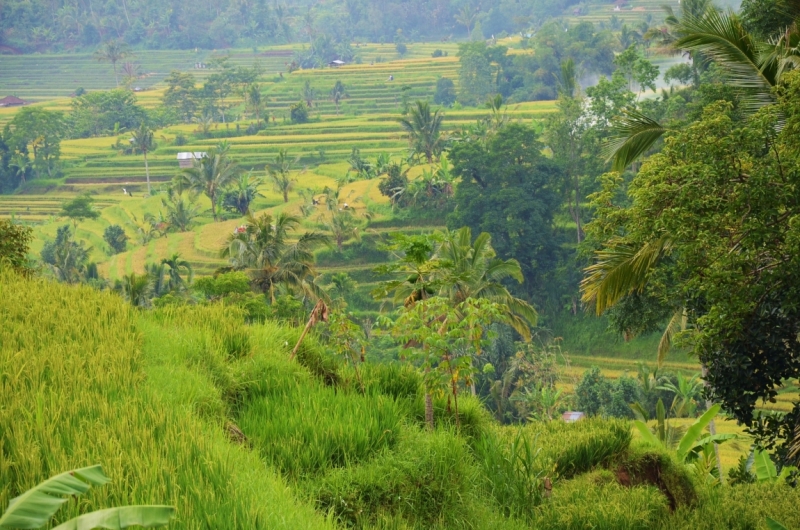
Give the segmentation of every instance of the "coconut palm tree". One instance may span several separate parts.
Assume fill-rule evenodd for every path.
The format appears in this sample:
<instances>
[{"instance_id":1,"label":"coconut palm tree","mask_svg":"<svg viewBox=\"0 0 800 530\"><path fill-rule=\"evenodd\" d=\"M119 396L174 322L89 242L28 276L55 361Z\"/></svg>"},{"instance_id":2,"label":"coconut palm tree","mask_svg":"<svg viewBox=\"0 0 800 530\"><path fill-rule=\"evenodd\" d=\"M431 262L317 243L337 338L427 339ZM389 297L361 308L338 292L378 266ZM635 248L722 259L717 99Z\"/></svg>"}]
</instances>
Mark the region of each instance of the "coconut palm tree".
<instances>
[{"instance_id":1,"label":"coconut palm tree","mask_svg":"<svg viewBox=\"0 0 800 530\"><path fill-rule=\"evenodd\" d=\"M444 141L441 129L444 116L438 109L433 113L427 101L417 101L415 106L409 108L409 116L397 120L408 136L409 143L415 155L423 155L429 164L438 159L444 148Z\"/></svg>"},{"instance_id":2,"label":"coconut palm tree","mask_svg":"<svg viewBox=\"0 0 800 530\"><path fill-rule=\"evenodd\" d=\"M174 292L178 292L185 291L192 282L193 278L193 269L191 265L188 261L182 259L177 252L168 258L162 259L161 265L169 268L167 272L167 286L169 291ZM187 276L185 281L183 275Z\"/></svg>"},{"instance_id":3,"label":"coconut palm tree","mask_svg":"<svg viewBox=\"0 0 800 530\"><path fill-rule=\"evenodd\" d=\"M184 199L183 195L172 189L168 201L162 198L162 204L166 209L166 213L164 220L170 229L180 232L188 232L194 226L194 220L199 216L199 210L195 204L195 197L190 194L188 200Z\"/></svg>"},{"instance_id":4,"label":"coconut palm tree","mask_svg":"<svg viewBox=\"0 0 800 530\"><path fill-rule=\"evenodd\" d=\"M335 241L339 252L341 252L344 241L352 237L358 239L359 235L360 223L357 218L353 208L345 202L347 199L341 197L342 185L340 184L335 189L326 187L323 193L325 197L326 213L320 214L320 221L325 228L331 235Z\"/></svg>"},{"instance_id":5,"label":"coconut palm tree","mask_svg":"<svg viewBox=\"0 0 800 530\"><path fill-rule=\"evenodd\" d=\"M123 277L120 289L126 300L134 307L146 307L149 303L152 292L152 279L147 273L138 275L135 272Z\"/></svg>"},{"instance_id":6,"label":"coconut palm tree","mask_svg":"<svg viewBox=\"0 0 800 530\"><path fill-rule=\"evenodd\" d=\"M195 192L204 193L211 201L212 214L214 221L218 220L216 207L223 189L229 185L239 174L240 170L237 163L229 158L227 154L228 148L227 144L220 144L217 148L210 150L206 156L194 161L194 166L184 170L184 174L188 177L190 186Z\"/></svg>"},{"instance_id":7,"label":"coconut palm tree","mask_svg":"<svg viewBox=\"0 0 800 530\"><path fill-rule=\"evenodd\" d=\"M143 154L145 166L148 195L151 195L151 186L149 174L149 169L147 157L147 153L156 149L156 145L154 141L154 132L143 121L138 128L132 132L131 143L134 150Z\"/></svg>"},{"instance_id":8,"label":"coconut palm tree","mask_svg":"<svg viewBox=\"0 0 800 530\"><path fill-rule=\"evenodd\" d=\"M324 295L314 282L316 274L313 266L314 260L313 249L328 242L328 238L316 232L307 232L296 237L294 233L300 223L300 219L282 212L275 218L266 214L256 217L248 215L246 224L238 228L228 239L221 252L221 257L229 259L233 269L249 271L256 285L269 294L271 301L275 302L275 290L280 284L292 290L319 297Z\"/></svg>"},{"instance_id":9,"label":"coconut palm tree","mask_svg":"<svg viewBox=\"0 0 800 530\"><path fill-rule=\"evenodd\" d=\"M508 310L503 321L511 326L527 341L531 338L530 327L536 325L538 317L536 310L527 302L513 296L501 282L509 277L522 283L523 277L519 263L515 259L503 260L497 257L491 245L491 236L486 232L479 234L473 243L471 229L465 226L454 232L446 231L442 242L435 255L445 264L436 274L441 281L440 294L449 298L454 304L458 304L470 298L483 298L504 306Z\"/></svg>"},{"instance_id":10,"label":"coconut palm tree","mask_svg":"<svg viewBox=\"0 0 800 530\"><path fill-rule=\"evenodd\" d=\"M472 28L478 17L478 11L473 9L468 5L464 5L459 13L457 13L454 17L457 23L466 27L467 34L468 37L472 35Z\"/></svg>"},{"instance_id":11,"label":"coconut palm tree","mask_svg":"<svg viewBox=\"0 0 800 530\"><path fill-rule=\"evenodd\" d=\"M266 166L266 170L275 187L276 191L279 191L282 195L285 203L288 202L288 193L293 189L296 178L292 176L293 166L299 161L299 157L292 159L287 149L281 149L273 162Z\"/></svg>"},{"instance_id":12,"label":"coconut palm tree","mask_svg":"<svg viewBox=\"0 0 800 530\"><path fill-rule=\"evenodd\" d=\"M263 102L260 85L253 82L246 91L245 96L250 110L255 116L257 123L260 123L261 112L263 108Z\"/></svg>"},{"instance_id":13,"label":"coconut palm tree","mask_svg":"<svg viewBox=\"0 0 800 530\"><path fill-rule=\"evenodd\" d=\"M340 103L341 99L347 96L346 90L344 85L341 81L337 80L331 92L331 98L335 105L336 109L336 113L338 116L340 109Z\"/></svg>"},{"instance_id":14,"label":"coconut palm tree","mask_svg":"<svg viewBox=\"0 0 800 530\"><path fill-rule=\"evenodd\" d=\"M232 188L226 192L223 198L223 206L227 209L235 211L243 216L249 213L251 203L257 197L264 197L258 190L259 186L262 184L262 180L248 172L240 175L238 179L234 182Z\"/></svg>"},{"instance_id":15,"label":"coconut palm tree","mask_svg":"<svg viewBox=\"0 0 800 530\"><path fill-rule=\"evenodd\" d=\"M102 46L95 53L96 60L100 62L111 62L114 71L116 86L119 87L118 74L116 64L120 61L132 55L132 54L125 43L112 39L102 44Z\"/></svg>"}]
</instances>

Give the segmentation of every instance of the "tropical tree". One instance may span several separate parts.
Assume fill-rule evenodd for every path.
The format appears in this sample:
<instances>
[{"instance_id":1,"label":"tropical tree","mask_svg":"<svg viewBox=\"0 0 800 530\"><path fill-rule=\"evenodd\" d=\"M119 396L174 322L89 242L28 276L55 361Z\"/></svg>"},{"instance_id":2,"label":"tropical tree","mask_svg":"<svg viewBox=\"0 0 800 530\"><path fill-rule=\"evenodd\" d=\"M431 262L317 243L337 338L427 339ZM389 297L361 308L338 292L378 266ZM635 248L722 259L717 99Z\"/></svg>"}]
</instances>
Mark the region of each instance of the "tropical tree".
<instances>
[{"instance_id":1,"label":"tropical tree","mask_svg":"<svg viewBox=\"0 0 800 530\"><path fill-rule=\"evenodd\" d=\"M337 244L337 249L341 252L344 241L352 237L358 239L360 226L361 224L357 218L354 208L341 198L342 184L340 183L335 189L326 187L323 192L325 199L326 212L321 213L319 220L331 235Z\"/></svg>"},{"instance_id":2,"label":"tropical tree","mask_svg":"<svg viewBox=\"0 0 800 530\"><path fill-rule=\"evenodd\" d=\"M169 268L167 272L168 281L167 285L169 292L181 292L186 290L188 285L192 284L193 274L193 268L189 262L181 258L179 254L175 253L169 258L162 259L161 264ZM185 274L186 279L182 278Z\"/></svg>"},{"instance_id":3,"label":"tropical tree","mask_svg":"<svg viewBox=\"0 0 800 530\"><path fill-rule=\"evenodd\" d=\"M154 141L154 132L143 121L139 128L133 131L132 130L131 143L134 151L142 153L144 158L145 167L148 192L149 196L151 193L151 187L148 162L147 157L147 153L156 149L156 145Z\"/></svg>"},{"instance_id":4,"label":"tropical tree","mask_svg":"<svg viewBox=\"0 0 800 530\"><path fill-rule=\"evenodd\" d=\"M471 229L465 226L456 231L446 231L436 253L444 265L437 274L441 281L440 294L448 298L455 305L469 299L486 299L503 308L504 312L501 320L511 326L527 341L531 338L530 327L535 326L538 318L536 310L527 302L513 296L501 282L508 279L513 279L523 283L522 269L515 259L503 260L497 257L491 245L491 237L486 231L477 236L473 243Z\"/></svg>"},{"instance_id":5,"label":"tropical tree","mask_svg":"<svg viewBox=\"0 0 800 530\"><path fill-rule=\"evenodd\" d=\"M44 528L59 509L73 497L84 494L93 486L103 486L111 481L103 472L101 466L96 465L62 473L48 479L10 501L9 505L0 519L0 528ZM80 515L56 527L62 529L77 529L104 528L112 530L118 530L134 526L149 528L166 526L175 515L175 508L169 506L142 505L105 509Z\"/></svg>"},{"instance_id":6,"label":"tropical tree","mask_svg":"<svg viewBox=\"0 0 800 530\"><path fill-rule=\"evenodd\" d=\"M46 241L41 252L42 261L50 267L51 271L58 281L69 283L78 283L93 276L95 271L93 266L89 262L89 258L92 248L85 246L83 241L76 241L68 224L58 227L56 237L53 241Z\"/></svg>"},{"instance_id":7,"label":"tropical tree","mask_svg":"<svg viewBox=\"0 0 800 530\"><path fill-rule=\"evenodd\" d=\"M262 184L262 180L248 172L240 175L231 188L223 194L222 203L223 207L230 211L236 212L243 216L249 213L251 204L256 197L264 197L258 190L259 186Z\"/></svg>"},{"instance_id":8,"label":"tropical tree","mask_svg":"<svg viewBox=\"0 0 800 530\"><path fill-rule=\"evenodd\" d=\"M153 292L153 280L148 273L140 274L133 273L123 276L121 283L118 287L119 291L123 294L124 298L134 307L140 308L148 306Z\"/></svg>"},{"instance_id":9,"label":"tropical tree","mask_svg":"<svg viewBox=\"0 0 800 530\"><path fill-rule=\"evenodd\" d=\"M245 94L246 100L251 112L254 114L257 122L260 122L262 109L264 105L261 93L261 89L260 85L254 83L247 88Z\"/></svg>"},{"instance_id":10,"label":"tropical tree","mask_svg":"<svg viewBox=\"0 0 800 530\"><path fill-rule=\"evenodd\" d=\"M444 141L441 129L444 116L439 109L432 113L429 103L425 101L417 101L415 106L409 108L409 116L397 120L408 136L409 144L414 154L424 156L429 164L438 159L444 148Z\"/></svg>"},{"instance_id":11,"label":"tropical tree","mask_svg":"<svg viewBox=\"0 0 800 530\"><path fill-rule=\"evenodd\" d=\"M307 79L304 84L302 91L302 98L305 102L309 110L313 108L313 104L316 99L316 93L315 89L311 86L311 82Z\"/></svg>"},{"instance_id":12,"label":"tropical tree","mask_svg":"<svg viewBox=\"0 0 800 530\"><path fill-rule=\"evenodd\" d=\"M126 44L123 42L112 39L103 43L99 49L95 53L95 59L100 62L111 63L114 71L115 81L117 87L119 87L119 80L116 66L118 62L132 55Z\"/></svg>"},{"instance_id":13,"label":"tropical tree","mask_svg":"<svg viewBox=\"0 0 800 530\"><path fill-rule=\"evenodd\" d=\"M256 217L248 215L246 224L238 228L228 239L221 252L221 256L228 259L235 270L245 270L249 272L255 284L264 292L269 293L272 303L276 300L275 289L281 284L291 290L314 296L323 296L315 281L316 273L313 264L314 260L313 249L328 242L327 236L314 232L306 232L296 236L295 232L300 223L300 219L282 212L275 218L266 214Z\"/></svg>"},{"instance_id":14,"label":"tropical tree","mask_svg":"<svg viewBox=\"0 0 800 530\"><path fill-rule=\"evenodd\" d=\"M677 373L675 382L669 381L665 381L656 389L669 391L675 394L671 407L672 413L675 417L690 417L694 415L697 407L696 401L700 396L704 385L700 378L700 374L696 374L689 377L684 377L682 373Z\"/></svg>"},{"instance_id":15,"label":"tropical tree","mask_svg":"<svg viewBox=\"0 0 800 530\"><path fill-rule=\"evenodd\" d=\"M457 23L465 27L468 37L472 35L472 28L478 18L479 13L468 4L467 4L462 7L461 11L454 16Z\"/></svg>"},{"instance_id":16,"label":"tropical tree","mask_svg":"<svg viewBox=\"0 0 800 530\"><path fill-rule=\"evenodd\" d=\"M214 221L218 221L217 210L217 204L224 188L228 186L239 174L240 170L237 163L227 156L228 146L221 144L215 148L209 151L206 156L194 161L194 166L183 171L188 178L191 188L196 192L205 194L211 201L212 214Z\"/></svg>"},{"instance_id":17,"label":"tropical tree","mask_svg":"<svg viewBox=\"0 0 800 530\"><path fill-rule=\"evenodd\" d=\"M194 196L190 195L188 199L173 189L169 196L169 200L162 198L162 204L166 209L166 214L163 219L169 228L179 232L186 232L191 230L194 224L195 220L199 215L199 209L196 205Z\"/></svg>"},{"instance_id":18,"label":"tropical tree","mask_svg":"<svg viewBox=\"0 0 800 530\"><path fill-rule=\"evenodd\" d=\"M103 238L109 246L112 254L120 253L126 251L127 245L128 237L122 227L118 225L109 225L104 231Z\"/></svg>"},{"instance_id":19,"label":"tropical tree","mask_svg":"<svg viewBox=\"0 0 800 530\"><path fill-rule=\"evenodd\" d=\"M292 159L287 149L280 149L278 154L275 158L274 161L266 166L266 170L269 177L272 181L276 190L282 194L285 203L288 202L288 194L293 189L296 178L292 175L293 167L300 159L300 157Z\"/></svg>"},{"instance_id":20,"label":"tropical tree","mask_svg":"<svg viewBox=\"0 0 800 530\"><path fill-rule=\"evenodd\" d=\"M336 113L338 116L340 109L340 102L342 98L347 97L347 93L344 84L339 80L337 80L331 92L331 98L335 105L336 109Z\"/></svg>"}]
</instances>

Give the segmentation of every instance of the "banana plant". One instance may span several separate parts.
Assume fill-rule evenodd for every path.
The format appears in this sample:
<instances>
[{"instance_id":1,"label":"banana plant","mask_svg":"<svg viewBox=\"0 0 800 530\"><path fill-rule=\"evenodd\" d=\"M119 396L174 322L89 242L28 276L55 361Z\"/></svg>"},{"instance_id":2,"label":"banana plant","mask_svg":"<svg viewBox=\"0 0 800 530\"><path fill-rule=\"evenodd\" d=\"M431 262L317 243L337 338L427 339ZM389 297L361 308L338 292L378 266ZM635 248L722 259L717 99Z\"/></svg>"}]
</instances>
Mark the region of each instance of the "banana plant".
<instances>
[{"instance_id":1,"label":"banana plant","mask_svg":"<svg viewBox=\"0 0 800 530\"><path fill-rule=\"evenodd\" d=\"M99 464L66 472L50 478L10 501L7 509L0 519L0 529L35 529L44 527L69 497L84 494L93 486L102 486L111 481L103 472ZM127 506L96 511L76 517L54 528L53 530L87 530L97 528L114 530L137 526L148 528L166 526L175 515L175 507L149 505L151 506Z\"/></svg>"},{"instance_id":2,"label":"banana plant","mask_svg":"<svg viewBox=\"0 0 800 530\"><path fill-rule=\"evenodd\" d=\"M699 471L706 470L713 477L715 469L711 462L714 457L714 445L736 438L736 434L703 434L703 432L719 412L721 407L718 403L711 407L689 427L678 443L676 454L680 462L692 466ZM644 441L649 444L660 447L669 448L665 442L666 438L664 433L654 434L642 420L635 420L634 425L641 434Z\"/></svg>"}]
</instances>

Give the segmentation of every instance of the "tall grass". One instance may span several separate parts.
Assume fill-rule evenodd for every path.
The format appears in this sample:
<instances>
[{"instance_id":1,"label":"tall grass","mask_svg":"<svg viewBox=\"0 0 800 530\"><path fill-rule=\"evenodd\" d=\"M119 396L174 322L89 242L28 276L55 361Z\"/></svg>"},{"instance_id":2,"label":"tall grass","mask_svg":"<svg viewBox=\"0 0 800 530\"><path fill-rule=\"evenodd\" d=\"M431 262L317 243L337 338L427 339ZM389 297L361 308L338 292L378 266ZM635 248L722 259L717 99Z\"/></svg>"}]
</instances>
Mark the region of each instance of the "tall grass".
<instances>
[{"instance_id":1,"label":"tall grass","mask_svg":"<svg viewBox=\"0 0 800 530\"><path fill-rule=\"evenodd\" d=\"M164 370L166 364L147 366L151 358L180 358L189 349L179 337L147 336L158 328L144 326L144 336L137 327L137 317L116 295L82 287L70 287L38 280L27 281L0 270L0 505L7 506L8 500L46 478L69 469L101 462L114 482L68 504L57 517L60 522L80 512L110 506L137 503L173 504L179 511L172 528L216 528L325 528L330 526L309 507L297 503L284 483L250 451L230 443L219 426L200 419L193 412L194 400L216 386L207 370L197 370L194 364L172 365L171 373Z\"/></svg>"}]
</instances>

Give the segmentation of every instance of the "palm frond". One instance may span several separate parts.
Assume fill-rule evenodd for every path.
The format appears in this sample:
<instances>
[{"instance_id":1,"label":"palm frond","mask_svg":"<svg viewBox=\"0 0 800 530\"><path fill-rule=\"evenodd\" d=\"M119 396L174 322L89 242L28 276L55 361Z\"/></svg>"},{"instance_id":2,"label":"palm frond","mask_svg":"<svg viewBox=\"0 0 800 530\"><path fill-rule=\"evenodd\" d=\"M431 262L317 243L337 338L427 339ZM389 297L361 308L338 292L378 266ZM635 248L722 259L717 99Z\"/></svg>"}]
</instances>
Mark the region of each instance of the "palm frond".
<instances>
[{"instance_id":1,"label":"palm frond","mask_svg":"<svg viewBox=\"0 0 800 530\"><path fill-rule=\"evenodd\" d=\"M747 32L738 16L732 12L719 12L713 9L706 11L702 17L686 16L676 27L679 36L674 46L689 52L698 52L711 59L725 71L730 84L742 89L745 107L752 111L775 101L771 90L777 84L775 64L763 62L763 47Z\"/></svg>"},{"instance_id":2,"label":"palm frond","mask_svg":"<svg viewBox=\"0 0 800 530\"><path fill-rule=\"evenodd\" d=\"M651 148L668 129L664 127L654 120L634 110L626 110L624 114L613 121L611 129L611 137L604 147L603 154L608 161L613 159L612 170L621 172L641 155Z\"/></svg>"},{"instance_id":3,"label":"palm frond","mask_svg":"<svg viewBox=\"0 0 800 530\"><path fill-rule=\"evenodd\" d=\"M657 351L657 363L659 368L661 368L672 345L673 340L676 334L686 328L687 322L687 315L684 308L680 308L673 315L660 339Z\"/></svg>"},{"instance_id":4,"label":"palm frond","mask_svg":"<svg viewBox=\"0 0 800 530\"><path fill-rule=\"evenodd\" d=\"M614 246L595 252L596 262L585 269L586 276L581 283L582 299L585 303L595 303L598 316L614 305L623 297L635 291L640 291L644 289L651 271L661 258L672 251L672 238L664 236L639 248L624 244Z\"/></svg>"}]
</instances>

